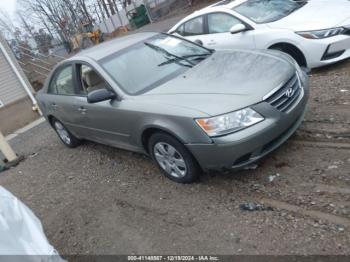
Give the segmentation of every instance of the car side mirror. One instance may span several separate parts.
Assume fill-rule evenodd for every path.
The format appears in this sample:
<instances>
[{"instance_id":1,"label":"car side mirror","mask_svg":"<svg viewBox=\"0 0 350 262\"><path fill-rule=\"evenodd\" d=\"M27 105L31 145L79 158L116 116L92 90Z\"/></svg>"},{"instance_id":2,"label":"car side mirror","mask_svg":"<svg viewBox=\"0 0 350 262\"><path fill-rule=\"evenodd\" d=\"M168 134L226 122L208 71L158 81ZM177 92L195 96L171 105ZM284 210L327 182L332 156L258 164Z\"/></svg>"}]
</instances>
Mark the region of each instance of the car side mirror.
<instances>
[{"instance_id":1,"label":"car side mirror","mask_svg":"<svg viewBox=\"0 0 350 262\"><path fill-rule=\"evenodd\" d=\"M237 24L231 27L230 32L232 34L234 34L242 32L247 30L247 27L243 24L239 23L241 24Z\"/></svg>"},{"instance_id":2,"label":"car side mirror","mask_svg":"<svg viewBox=\"0 0 350 262\"><path fill-rule=\"evenodd\" d=\"M109 90L105 89L101 89L93 91L89 93L88 94L87 99L88 103L96 103L104 101L111 100L117 98L117 95L113 92Z\"/></svg>"}]
</instances>

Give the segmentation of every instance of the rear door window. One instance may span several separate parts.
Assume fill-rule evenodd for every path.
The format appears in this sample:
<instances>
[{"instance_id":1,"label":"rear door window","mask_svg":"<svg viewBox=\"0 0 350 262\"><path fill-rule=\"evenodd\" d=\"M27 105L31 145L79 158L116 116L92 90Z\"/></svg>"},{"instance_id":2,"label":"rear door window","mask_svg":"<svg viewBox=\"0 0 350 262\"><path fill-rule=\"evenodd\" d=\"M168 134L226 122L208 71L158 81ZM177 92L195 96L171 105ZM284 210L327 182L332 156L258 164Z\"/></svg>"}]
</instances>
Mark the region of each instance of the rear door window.
<instances>
[{"instance_id":1,"label":"rear door window","mask_svg":"<svg viewBox=\"0 0 350 262\"><path fill-rule=\"evenodd\" d=\"M49 90L48 90L50 94L67 95L75 95L75 90L73 80L73 69L72 65L69 65L60 70L55 76L51 83L50 82Z\"/></svg>"},{"instance_id":2,"label":"rear door window","mask_svg":"<svg viewBox=\"0 0 350 262\"><path fill-rule=\"evenodd\" d=\"M210 34L222 33L229 32L230 30L234 25L242 23L240 20L231 15L223 13L211 13L213 14L208 14L208 29Z\"/></svg>"},{"instance_id":3,"label":"rear door window","mask_svg":"<svg viewBox=\"0 0 350 262\"><path fill-rule=\"evenodd\" d=\"M200 35L204 34L204 20L203 16L199 16L199 17L193 19L189 21L184 24L184 30L183 34L186 36L189 36Z\"/></svg>"},{"instance_id":4,"label":"rear door window","mask_svg":"<svg viewBox=\"0 0 350 262\"><path fill-rule=\"evenodd\" d=\"M177 28L175 32L181 35L184 35L184 24L183 24Z\"/></svg>"}]
</instances>

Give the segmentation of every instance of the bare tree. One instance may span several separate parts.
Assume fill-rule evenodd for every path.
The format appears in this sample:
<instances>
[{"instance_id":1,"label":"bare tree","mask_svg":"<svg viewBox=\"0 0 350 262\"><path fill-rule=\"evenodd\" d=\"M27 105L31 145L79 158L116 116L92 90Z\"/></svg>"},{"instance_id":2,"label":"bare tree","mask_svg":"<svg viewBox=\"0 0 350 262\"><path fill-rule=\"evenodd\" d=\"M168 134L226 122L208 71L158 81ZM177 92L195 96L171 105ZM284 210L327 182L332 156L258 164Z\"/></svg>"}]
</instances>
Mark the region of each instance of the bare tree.
<instances>
[{"instance_id":1,"label":"bare tree","mask_svg":"<svg viewBox=\"0 0 350 262\"><path fill-rule=\"evenodd\" d=\"M83 14L87 19L91 24L93 21L93 20L89 11L88 10L87 6L84 0L77 0L78 5L81 9Z\"/></svg>"},{"instance_id":2,"label":"bare tree","mask_svg":"<svg viewBox=\"0 0 350 262\"><path fill-rule=\"evenodd\" d=\"M4 34L9 35L12 37L14 37L15 36L16 28L11 19L7 13L0 9L0 31Z\"/></svg>"},{"instance_id":3,"label":"bare tree","mask_svg":"<svg viewBox=\"0 0 350 262\"><path fill-rule=\"evenodd\" d=\"M110 15L109 11L107 7L107 5L105 1L106 0L99 0L104 10L107 15L107 17L110 17Z\"/></svg>"},{"instance_id":4,"label":"bare tree","mask_svg":"<svg viewBox=\"0 0 350 262\"><path fill-rule=\"evenodd\" d=\"M17 14L23 26L23 27L28 34L34 39L35 38L34 34L34 30L33 26L30 25L28 21L24 18L22 13L18 12Z\"/></svg>"},{"instance_id":5,"label":"bare tree","mask_svg":"<svg viewBox=\"0 0 350 262\"><path fill-rule=\"evenodd\" d=\"M106 3L102 0L88 0L90 1L82 0L20 0L23 5L33 13L41 23L43 27L49 31L51 35L57 35L61 40L61 42L66 44L70 43L71 39L83 31L83 27L86 23L93 24L94 20L92 16L91 11L86 4L101 1L107 13L108 11Z\"/></svg>"},{"instance_id":6,"label":"bare tree","mask_svg":"<svg viewBox=\"0 0 350 262\"><path fill-rule=\"evenodd\" d=\"M105 14L102 8L101 1L99 0L97 0L97 4L99 8L101 14L104 20L106 18Z\"/></svg>"},{"instance_id":7,"label":"bare tree","mask_svg":"<svg viewBox=\"0 0 350 262\"><path fill-rule=\"evenodd\" d=\"M112 16L113 15L117 14L116 13L114 8L114 4L113 4L112 0L107 0Z\"/></svg>"}]
</instances>

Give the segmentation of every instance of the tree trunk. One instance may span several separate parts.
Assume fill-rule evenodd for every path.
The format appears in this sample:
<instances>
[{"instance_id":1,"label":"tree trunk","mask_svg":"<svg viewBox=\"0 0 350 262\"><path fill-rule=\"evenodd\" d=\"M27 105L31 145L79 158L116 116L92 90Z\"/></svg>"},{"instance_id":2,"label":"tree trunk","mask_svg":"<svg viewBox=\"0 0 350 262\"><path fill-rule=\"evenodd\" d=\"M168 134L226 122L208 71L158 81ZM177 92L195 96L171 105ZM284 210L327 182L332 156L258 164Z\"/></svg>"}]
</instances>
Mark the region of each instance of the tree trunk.
<instances>
[{"instance_id":1,"label":"tree trunk","mask_svg":"<svg viewBox=\"0 0 350 262\"><path fill-rule=\"evenodd\" d=\"M107 0L112 16L113 15L117 14L116 13L114 9L114 4L113 6L112 0Z\"/></svg>"},{"instance_id":2,"label":"tree trunk","mask_svg":"<svg viewBox=\"0 0 350 262\"><path fill-rule=\"evenodd\" d=\"M103 18L104 21L106 18L105 14L104 13L102 8L101 3L100 1L97 1L100 12Z\"/></svg>"},{"instance_id":3,"label":"tree trunk","mask_svg":"<svg viewBox=\"0 0 350 262\"><path fill-rule=\"evenodd\" d=\"M92 23L93 22L90 14L89 11L88 11L85 3L84 0L79 0L79 3L84 13L84 17L85 15L90 23Z\"/></svg>"},{"instance_id":4,"label":"tree trunk","mask_svg":"<svg viewBox=\"0 0 350 262\"><path fill-rule=\"evenodd\" d=\"M100 0L103 8L105 10L105 14L106 12L108 19L110 16L110 14L106 4L105 0Z\"/></svg>"}]
</instances>

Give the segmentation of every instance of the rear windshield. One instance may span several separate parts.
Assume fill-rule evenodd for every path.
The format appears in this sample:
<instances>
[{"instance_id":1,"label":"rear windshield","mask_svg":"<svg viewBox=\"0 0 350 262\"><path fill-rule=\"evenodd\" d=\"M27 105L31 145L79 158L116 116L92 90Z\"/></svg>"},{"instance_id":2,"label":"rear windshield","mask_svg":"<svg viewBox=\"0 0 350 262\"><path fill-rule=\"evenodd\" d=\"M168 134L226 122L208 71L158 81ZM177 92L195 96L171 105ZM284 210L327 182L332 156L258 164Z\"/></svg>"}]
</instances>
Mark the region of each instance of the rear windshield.
<instances>
[{"instance_id":1,"label":"rear windshield","mask_svg":"<svg viewBox=\"0 0 350 262\"><path fill-rule=\"evenodd\" d=\"M306 4L306 1L280 0L247 0L247 1L233 8L233 10L253 21L258 24L263 23L268 23L272 22L277 21L285 17L294 12Z\"/></svg>"}]
</instances>

